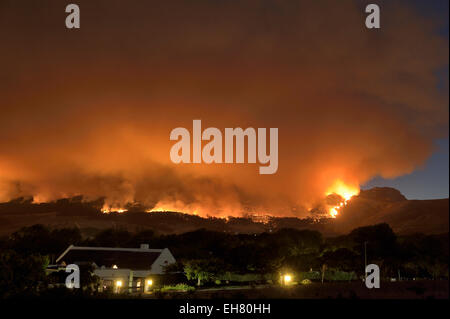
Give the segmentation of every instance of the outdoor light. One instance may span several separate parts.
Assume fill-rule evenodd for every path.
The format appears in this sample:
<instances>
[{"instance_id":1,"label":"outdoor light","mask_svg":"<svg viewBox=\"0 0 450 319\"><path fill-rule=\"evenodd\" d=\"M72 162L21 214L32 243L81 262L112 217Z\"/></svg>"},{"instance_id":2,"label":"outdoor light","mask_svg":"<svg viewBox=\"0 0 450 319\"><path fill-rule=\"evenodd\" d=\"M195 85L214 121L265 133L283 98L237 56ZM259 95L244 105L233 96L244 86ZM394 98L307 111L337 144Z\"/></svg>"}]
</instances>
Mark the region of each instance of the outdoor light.
<instances>
[{"instance_id":1,"label":"outdoor light","mask_svg":"<svg viewBox=\"0 0 450 319\"><path fill-rule=\"evenodd\" d=\"M145 288L145 292L150 292L151 290L151 286L153 285L153 281L152 279L148 279L144 282L146 283Z\"/></svg>"},{"instance_id":2,"label":"outdoor light","mask_svg":"<svg viewBox=\"0 0 450 319\"><path fill-rule=\"evenodd\" d=\"M116 286L120 288L121 286L122 288L122 284L123 284L121 280L117 280L119 281L116 281Z\"/></svg>"},{"instance_id":3,"label":"outdoor light","mask_svg":"<svg viewBox=\"0 0 450 319\"><path fill-rule=\"evenodd\" d=\"M288 274L287 274L283 276L284 284L287 284L291 282L292 278L292 276Z\"/></svg>"},{"instance_id":4,"label":"outdoor light","mask_svg":"<svg viewBox=\"0 0 450 319\"><path fill-rule=\"evenodd\" d=\"M117 265L113 265L112 268L114 269L118 269L118 266Z\"/></svg>"}]
</instances>

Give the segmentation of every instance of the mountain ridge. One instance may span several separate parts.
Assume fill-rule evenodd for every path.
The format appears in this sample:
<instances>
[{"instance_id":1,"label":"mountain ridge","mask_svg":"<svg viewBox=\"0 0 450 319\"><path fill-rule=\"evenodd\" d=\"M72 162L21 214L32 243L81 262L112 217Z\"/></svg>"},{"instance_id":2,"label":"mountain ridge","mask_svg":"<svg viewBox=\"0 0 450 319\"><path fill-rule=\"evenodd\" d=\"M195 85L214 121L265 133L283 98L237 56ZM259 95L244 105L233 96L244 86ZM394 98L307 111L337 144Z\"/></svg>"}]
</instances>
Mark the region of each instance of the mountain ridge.
<instances>
[{"instance_id":1,"label":"mountain ridge","mask_svg":"<svg viewBox=\"0 0 450 319\"><path fill-rule=\"evenodd\" d=\"M419 200L408 200L396 189L385 187L377 187L367 190L362 190L359 195L355 196L341 209L337 218L322 218L318 219L311 216L305 218L268 216L255 218L251 216L239 217L217 218L213 217L205 218L180 212L162 212L146 213L142 211L131 211L123 213L101 213L102 199L90 202L84 201L81 196L65 199L61 199L54 202L36 204L30 199L21 198L4 203L0 203L0 234L6 235L23 227L35 224L41 224L56 228L69 227L76 227L82 229L85 235L89 236L100 230L112 227L133 230L151 229L157 232L165 234L193 231L202 228L210 230L237 233L255 233L275 231L282 228L308 229L320 231L327 236L344 234L358 227L383 223L388 223L396 233L405 234L412 234L416 233L433 234L445 233L449 231L449 199Z\"/></svg>"}]
</instances>

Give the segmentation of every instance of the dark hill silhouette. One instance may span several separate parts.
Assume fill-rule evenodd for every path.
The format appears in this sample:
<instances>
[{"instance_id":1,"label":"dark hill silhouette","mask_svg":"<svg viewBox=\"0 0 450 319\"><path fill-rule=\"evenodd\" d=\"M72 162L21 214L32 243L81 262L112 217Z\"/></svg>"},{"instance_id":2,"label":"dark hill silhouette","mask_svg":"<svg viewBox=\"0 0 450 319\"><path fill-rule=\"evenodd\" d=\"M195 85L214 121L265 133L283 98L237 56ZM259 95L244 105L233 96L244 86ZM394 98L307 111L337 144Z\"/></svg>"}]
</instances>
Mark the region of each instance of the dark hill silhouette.
<instances>
[{"instance_id":1,"label":"dark hill silhouette","mask_svg":"<svg viewBox=\"0 0 450 319\"><path fill-rule=\"evenodd\" d=\"M449 228L449 199L423 200L407 200L398 190L391 188L374 188L366 191L361 191L360 195L351 199L346 207L342 209L341 214L334 224L334 230L339 233L344 233L359 226L371 225L379 223L388 223L396 233L405 234L409 234L418 232L430 234L436 234L448 232Z\"/></svg>"},{"instance_id":2,"label":"dark hill silhouette","mask_svg":"<svg viewBox=\"0 0 450 319\"><path fill-rule=\"evenodd\" d=\"M407 200L405 196L399 191L396 189L388 187L376 187L366 190L361 190L360 194L357 196L361 198L371 199L376 201L385 202L396 202L405 201Z\"/></svg>"}]
</instances>

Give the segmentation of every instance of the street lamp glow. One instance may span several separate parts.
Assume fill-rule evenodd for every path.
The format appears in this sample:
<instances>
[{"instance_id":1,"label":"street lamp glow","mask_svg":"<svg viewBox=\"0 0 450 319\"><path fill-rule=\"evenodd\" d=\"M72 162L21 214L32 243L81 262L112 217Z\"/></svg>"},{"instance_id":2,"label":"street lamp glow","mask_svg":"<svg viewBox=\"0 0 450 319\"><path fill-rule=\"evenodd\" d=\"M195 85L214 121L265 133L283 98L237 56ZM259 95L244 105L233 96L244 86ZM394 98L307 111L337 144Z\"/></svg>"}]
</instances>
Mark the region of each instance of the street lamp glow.
<instances>
[{"instance_id":1,"label":"street lamp glow","mask_svg":"<svg viewBox=\"0 0 450 319\"><path fill-rule=\"evenodd\" d=\"M292 276L288 274L287 274L283 276L284 284L287 284L291 282L292 280Z\"/></svg>"}]
</instances>

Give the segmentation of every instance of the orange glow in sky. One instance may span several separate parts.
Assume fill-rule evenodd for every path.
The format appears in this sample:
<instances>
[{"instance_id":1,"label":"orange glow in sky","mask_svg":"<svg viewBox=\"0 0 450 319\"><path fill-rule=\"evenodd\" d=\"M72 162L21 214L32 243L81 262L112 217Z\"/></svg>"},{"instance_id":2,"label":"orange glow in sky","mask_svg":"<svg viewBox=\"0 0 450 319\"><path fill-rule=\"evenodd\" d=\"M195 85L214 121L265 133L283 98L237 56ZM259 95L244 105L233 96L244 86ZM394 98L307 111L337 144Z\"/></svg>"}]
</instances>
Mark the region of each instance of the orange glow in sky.
<instances>
[{"instance_id":1,"label":"orange glow in sky","mask_svg":"<svg viewBox=\"0 0 450 319\"><path fill-rule=\"evenodd\" d=\"M337 194L344 198L346 202L347 201L351 199L351 197L359 194L359 187L354 186L346 184L341 180L338 180L327 190L326 195Z\"/></svg>"}]
</instances>

